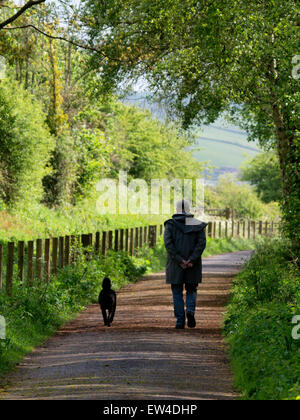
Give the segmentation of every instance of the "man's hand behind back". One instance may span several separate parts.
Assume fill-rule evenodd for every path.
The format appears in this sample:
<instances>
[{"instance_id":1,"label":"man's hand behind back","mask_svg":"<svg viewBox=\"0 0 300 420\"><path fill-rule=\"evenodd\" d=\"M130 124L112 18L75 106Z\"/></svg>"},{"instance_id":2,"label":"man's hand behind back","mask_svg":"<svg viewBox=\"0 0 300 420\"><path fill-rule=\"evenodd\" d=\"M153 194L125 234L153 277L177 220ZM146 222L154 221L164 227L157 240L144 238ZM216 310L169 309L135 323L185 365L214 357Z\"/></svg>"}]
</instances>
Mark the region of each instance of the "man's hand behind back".
<instances>
[{"instance_id":1,"label":"man's hand behind back","mask_svg":"<svg viewBox=\"0 0 300 420\"><path fill-rule=\"evenodd\" d=\"M193 267L193 263L189 260L185 261L187 260L183 260L181 264L180 263L181 268L186 269L188 268L192 268Z\"/></svg>"}]
</instances>

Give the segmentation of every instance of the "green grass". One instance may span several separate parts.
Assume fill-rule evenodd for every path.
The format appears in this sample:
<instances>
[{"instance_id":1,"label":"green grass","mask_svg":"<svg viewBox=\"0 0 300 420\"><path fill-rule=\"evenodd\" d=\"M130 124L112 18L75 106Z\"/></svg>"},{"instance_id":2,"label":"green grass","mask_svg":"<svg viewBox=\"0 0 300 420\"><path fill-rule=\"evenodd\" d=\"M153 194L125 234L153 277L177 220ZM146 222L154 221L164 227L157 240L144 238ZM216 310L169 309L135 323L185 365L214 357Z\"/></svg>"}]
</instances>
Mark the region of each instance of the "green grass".
<instances>
[{"instance_id":1,"label":"green grass","mask_svg":"<svg viewBox=\"0 0 300 420\"><path fill-rule=\"evenodd\" d=\"M300 315L300 279L299 270L292 262L294 257L292 248L288 242L279 240L265 241L258 245L255 254L235 282L232 301L228 309L225 324L225 331L230 347L230 352L235 379L235 384L242 394L242 399L251 400L271 400L300 399L300 340L293 339L292 335L293 325L292 320L295 315Z\"/></svg>"},{"instance_id":2,"label":"green grass","mask_svg":"<svg viewBox=\"0 0 300 420\"><path fill-rule=\"evenodd\" d=\"M247 156L255 157L260 151L256 143L247 141L247 135L237 128L231 126L227 126L223 120L220 120L213 125L201 128L198 133L199 138L193 148L201 148L201 151L194 151L193 156L200 161L209 161L213 166L220 167L227 167L239 169Z\"/></svg>"},{"instance_id":3,"label":"green grass","mask_svg":"<svg viewBox=\"0 0 300 420\"><path fill-rule=\"evenodd\" d=\"M207 246L202 257L206 257L223 253L226 253L247 250L251 250L255 249L256 241L252 240L245 240L241 238L223 238L217 239L207 238Z\"/></svg>"},{"instance_id":4,"label":"green grass","mask_svg":"<svg viewBox=\"0 0 300 420\"><path fill-rule=\"evenodd\" d=\"M8 241L35 240L33 239L88 233L93 233L100 231L159 224L163 222L164 217L160 215L102 215L98 214L95 200L86 200L75 207L69 206L62 207L55 209L50 209L45 206L38 204L9 211L4 210L0 211L0 243L4 243Z\"/></svg>"}]
</instances>

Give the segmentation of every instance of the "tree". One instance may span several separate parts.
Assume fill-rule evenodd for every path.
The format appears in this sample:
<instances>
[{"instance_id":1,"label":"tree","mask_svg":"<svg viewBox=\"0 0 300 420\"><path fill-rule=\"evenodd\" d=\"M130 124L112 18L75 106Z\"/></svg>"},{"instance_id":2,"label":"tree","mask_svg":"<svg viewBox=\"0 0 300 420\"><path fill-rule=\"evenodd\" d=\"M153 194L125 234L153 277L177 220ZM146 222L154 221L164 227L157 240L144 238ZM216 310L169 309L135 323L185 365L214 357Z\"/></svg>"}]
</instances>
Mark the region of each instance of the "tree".
<instances>
[{"instance_id":1,"label":"tree","mask_svg":"<svg viewBox=\"0 0 300 420\"><path fill-rule=\"evenodd\" d=\"M269 218L270 214L276 217L278 213L276 210L276 206L267 206L260 200L255 191L250 185L238 185L232 177L226 175L220 177L215 189L216 196L221 204L221 208L226 208L226 207L234 209L238 217L247 218L256 220L260 218Z\"/></svg>"},{"instance_id":2,"label":"tree","mask_svg":"<svg viewBox=\"0 0 300 420\"><path fill-rule=\"evenodd\" d=\"M115 100L111 99L110 103L95 102L80 113L78 119L90 129L103 131L107 144L102 146L103 155L109 150L111 163L110 172L111 176L118 177L119 170L127 170L129 178L141 178L149 182L153 179L167 178L171 179L178 178L187 179L200 176L204 165L195 160L190 152L186 150L193 140L182 134L176 125L163 123L151 117L151 113L132 106L127 106Z\"/></svg>"},{"instance_id":3,"label":"tree","mask_svg":"<svg viewBox=\"0 0 300 420\"><path fill-rule=\"evenodd\" d=\"M247 129L250 135L264 144L275 145L279 157L283 189L283 206L285 227L295 246L300 249L300 235L298 227L300 223L300 193L299 170L300 154L299 135L300 117L298 108L300 97L299 82L292 77L292 59L299 49L299 2L294 0L250 1L230 0L161 0L125 0L121 8L117 0L85 0L83 18L91 45L101 49L103 54L93 54L91 64L103 72L103 90L112 89L129 79L135 80L142 75L147 78L150 87L163 97L171 108L183 119L183 125L187 126L196 121L203 123L213 122L221 112L230 109L232 113ZM103 55L112 58L104 60Z\"/></svg>"},{"instance_id":4,"label":"tree","mask_svg":"<svg viewBox=\"0 0 300 420\"><path fill-rule=\"evenodd\" d=\"M7 79L4 84L3 81L0 86L0 135L1 139L0 146L0 200L9 205L15 204L21 201L26 201L31 202L40 200L43 195L42 179L49 173L48 163L50 154L54 147L54 142L45 123L45 116L40 105L34 99L31 95L27 93L15 82L9 82Z\"/></svg>"},{"instance_id":5,"label":"tree","mask_svg":"<svg viewBox=\"0 0 300 420\"><path fill-rule=\"evenodd\" d=\"M241 180L249 182L256 187L256 190L263 202L268 203L275 201L279 202L282 198L282 184L278 157L275 152L270 151L258 154L256 157L247 161L242 168Z\"/></svg>"}]
</instances>

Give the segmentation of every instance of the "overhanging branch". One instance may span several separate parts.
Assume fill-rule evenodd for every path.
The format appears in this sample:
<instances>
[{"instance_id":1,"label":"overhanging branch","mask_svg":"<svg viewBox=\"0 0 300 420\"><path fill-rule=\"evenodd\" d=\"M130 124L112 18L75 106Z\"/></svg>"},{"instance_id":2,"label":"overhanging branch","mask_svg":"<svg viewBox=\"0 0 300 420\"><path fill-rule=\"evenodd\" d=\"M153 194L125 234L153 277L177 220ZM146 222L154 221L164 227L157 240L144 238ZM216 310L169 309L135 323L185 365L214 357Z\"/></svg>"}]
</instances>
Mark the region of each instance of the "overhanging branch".
<instances>
[{"instance_id":1,"label":"overhanging branch","mask_svg":"<svg viewBox=\"0 0 300 420\"><path fill-rule=\"evenodd\" d=\"M5 28L8 25L13 22L17 19L29 9L36 5L38 5L42 3L45 3L46 0L30 0L30 1L26 3L23 7L21 7L19 11L9 18L0 24L0 30Z\"/></svg>"},{"instance_id":2,"label":"overhanging branch","mask_svg":"<svg viewBox=\"0 0 300 420\"><path fill-rule=\"evenodd\" d=\"M95 47L92 47L88 45L80 44L76 42L62 36L57 36L49 34L38 28L35 25L31 24L27 24L27 25L12 27L4 27L3 30L14 30L31 28L33 29L44 36L54 40L58 40L62 41L67 42L76 47L94 52L95 52L110 60L120 62L124 62L124 60L122 60L115 58L110 57L105 54L102 50Z\"/></svg>"}]
</instances>

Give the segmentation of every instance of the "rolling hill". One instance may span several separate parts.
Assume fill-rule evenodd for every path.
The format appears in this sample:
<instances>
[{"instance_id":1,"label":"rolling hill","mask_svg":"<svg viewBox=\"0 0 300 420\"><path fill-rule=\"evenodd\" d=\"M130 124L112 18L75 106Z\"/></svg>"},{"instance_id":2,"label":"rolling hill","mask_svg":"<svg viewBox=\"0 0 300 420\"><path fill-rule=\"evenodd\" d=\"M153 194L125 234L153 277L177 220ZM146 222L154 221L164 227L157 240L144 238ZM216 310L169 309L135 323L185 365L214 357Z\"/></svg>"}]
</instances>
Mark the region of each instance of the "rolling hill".
<instances>
[{"instance_id":1,"label":"rolling hill","mask_svg":"<svg viewBox=\"0 0 300 420\"><path fill-rule=\"evenodd\" d=\"M193 154L198 160L210 162L215 168L227 168L236 172L247 158L256 156L260 151L258 144L254 142L248 142L247 137L248 139L247 133L232 125L230 125L221 118L212 125L201 128L197 132L197 142L193 148Z\"/></svg>"},{"instance_id":2,"label":"rolling hill","mask_svg":"<svg viewBox=\"0 0 300 420\"><path fill-rule=\"evenodd\" d=\"M226 173L230 173L237 174L243 162L250 157L254 157L261 151L258 144L254 142L248 142L247 137L247 133L241 130L240 128L229 123L222 116L214 124L197 129L197 142L191 149L194 157L201 162L206 162L214 168L210 175L209 169L206 174L214 183L221 174ZM146 100L147 94L142 92L128 96L124 102L130 105L136 105L141 108L145 108L151 111L153 116L161 120L165 118L164 110L156 103L151 103Z\"/></svg>"}]
</instances>

